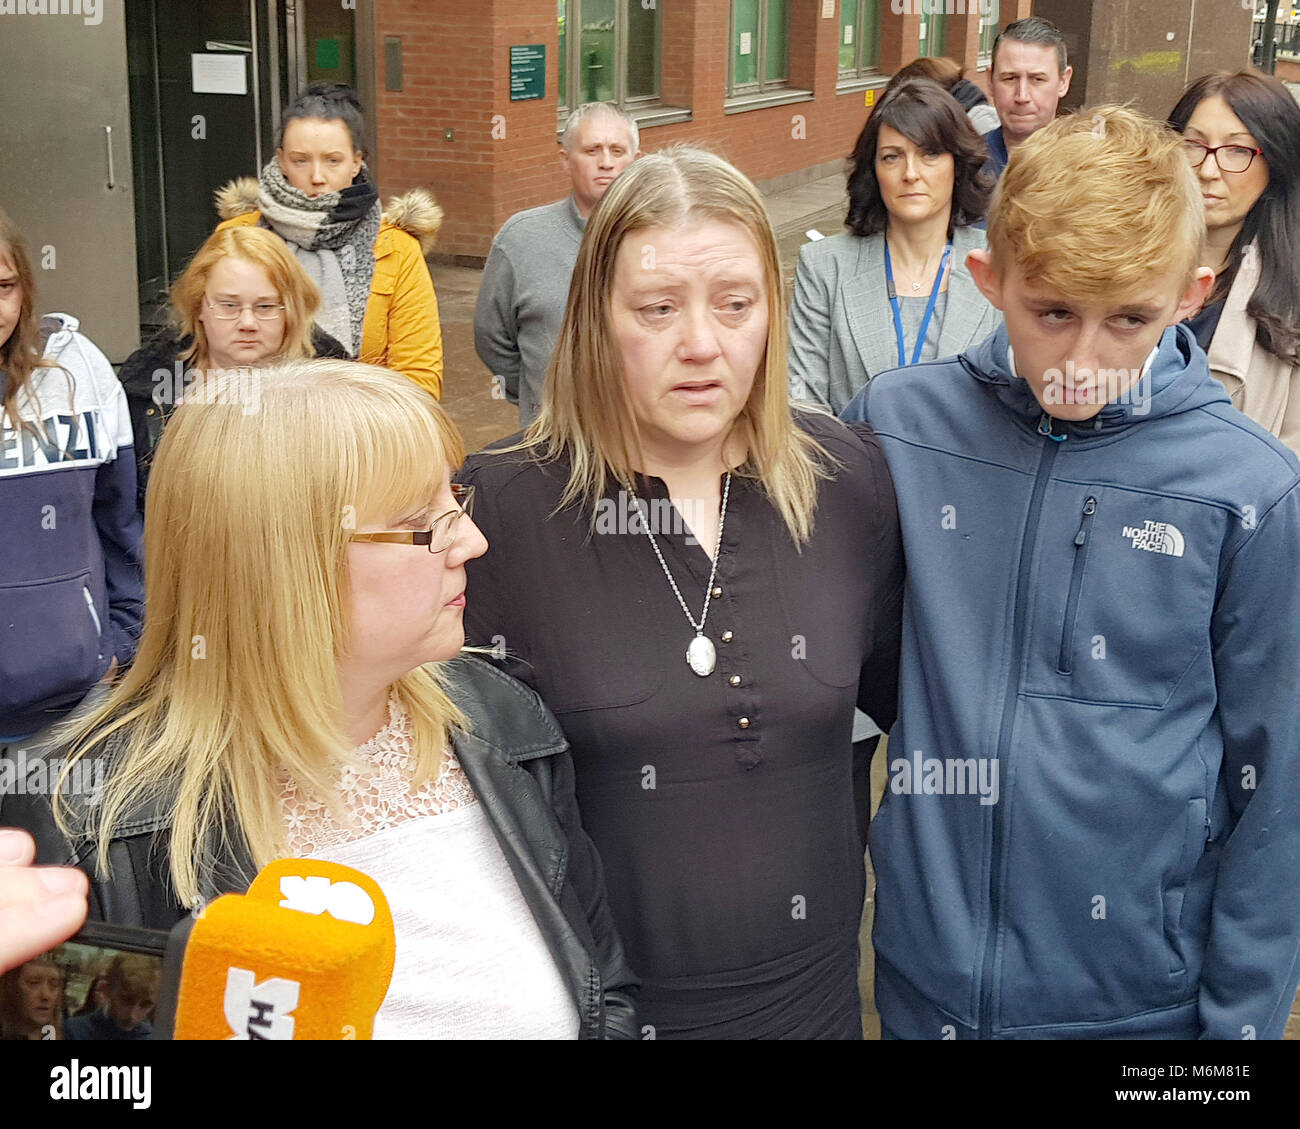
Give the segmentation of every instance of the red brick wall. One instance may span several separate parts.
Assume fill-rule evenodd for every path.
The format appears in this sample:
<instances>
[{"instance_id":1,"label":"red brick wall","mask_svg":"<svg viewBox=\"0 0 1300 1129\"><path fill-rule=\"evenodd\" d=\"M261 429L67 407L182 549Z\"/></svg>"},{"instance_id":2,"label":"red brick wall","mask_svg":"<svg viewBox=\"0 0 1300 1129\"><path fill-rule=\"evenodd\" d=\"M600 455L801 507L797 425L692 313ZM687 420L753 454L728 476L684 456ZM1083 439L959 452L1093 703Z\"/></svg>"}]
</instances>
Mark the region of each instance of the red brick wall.
<instances>
[{"instance_id":1,"label":"red brick wall","mask_svg":"<svg viewBox=\"0 0 1300 1129\"><path fill-rule=\"evenodd\" d=\"M558 89L556 4L549 0L376 0L376 40L382 50L385 35L403 38L404 90L386 92L381 57L378 102L372 113L386 196L420 184L432 190L446 211L439 252L485 256L493 234L513 212L557 199L568 191L556 144ZM831 18L822 18L822 0L793 0L790 45L791 83L813 89L815 100L729 115L724 112L729 48L729 0L662 0L662 87L665 103L691 108L693 121L642 130L642 149L648 153L680 140L705 145L724 155L757 181L828 163L848 154L867 114L863 92L836 93L840 2ZM546 99L523 102L509 101L509 46L532 43L547 45ZM883 0L879 63L887 74L916 56L920 16L892 14L890 0ZM949 53L974 67L978 17L949 16ZM1003 0L1003 22L1029 12L1031 0ZM453 142L443 139L446 127L456 131Z\"/></svg>"}]
</instances>

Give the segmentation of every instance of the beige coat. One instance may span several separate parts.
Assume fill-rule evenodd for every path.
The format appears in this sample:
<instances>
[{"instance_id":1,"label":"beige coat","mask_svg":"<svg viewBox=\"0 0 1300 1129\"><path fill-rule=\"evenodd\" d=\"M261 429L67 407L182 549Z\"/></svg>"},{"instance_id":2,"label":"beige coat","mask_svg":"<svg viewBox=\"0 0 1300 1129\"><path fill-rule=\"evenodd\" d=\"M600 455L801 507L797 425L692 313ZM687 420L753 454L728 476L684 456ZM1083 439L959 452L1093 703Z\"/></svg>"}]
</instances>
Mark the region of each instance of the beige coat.
<instances>
[{"instance_id":1,"label":"beige coat","mask_svg":"<svg viewBox=\"0 0 1300 1129\"><path fill-rule=\"evenodd\" d=\"M1230 395L1234 406L1276 436L1293 451L1300 455L1300 368L1274 356L1256 341L1256 322L1245 309L1259 282L1260 266L1257 246L1252 244L1244 254L1208 352L1211 374L1222 383Z\"/></svg>"}]
</instances>

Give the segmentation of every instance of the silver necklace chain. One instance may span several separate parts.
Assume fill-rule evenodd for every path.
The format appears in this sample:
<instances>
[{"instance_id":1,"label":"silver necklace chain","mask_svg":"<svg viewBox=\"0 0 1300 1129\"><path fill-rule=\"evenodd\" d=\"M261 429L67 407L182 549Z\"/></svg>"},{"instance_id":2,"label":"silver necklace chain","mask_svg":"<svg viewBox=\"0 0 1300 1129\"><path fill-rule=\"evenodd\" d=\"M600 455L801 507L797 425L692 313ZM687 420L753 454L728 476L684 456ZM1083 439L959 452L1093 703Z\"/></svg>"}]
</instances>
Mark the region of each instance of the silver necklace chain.
<instances>
[{"instance_id":1,"label":"silver necklace chain","mask_svg":"<svg viewBox=\"0 0 1300 1129\"><path fill-rule=\"evenodd\" d=\"M700 621L696 623L660 550L650 526L646 513L642 513L645 529L659 562L686 617L697 634L702 634L711 602L714 582L721 549L730 485L730 471L725 477L721 503L717 547L712 559L712 564Z\"/></svg>"}]
</instances>

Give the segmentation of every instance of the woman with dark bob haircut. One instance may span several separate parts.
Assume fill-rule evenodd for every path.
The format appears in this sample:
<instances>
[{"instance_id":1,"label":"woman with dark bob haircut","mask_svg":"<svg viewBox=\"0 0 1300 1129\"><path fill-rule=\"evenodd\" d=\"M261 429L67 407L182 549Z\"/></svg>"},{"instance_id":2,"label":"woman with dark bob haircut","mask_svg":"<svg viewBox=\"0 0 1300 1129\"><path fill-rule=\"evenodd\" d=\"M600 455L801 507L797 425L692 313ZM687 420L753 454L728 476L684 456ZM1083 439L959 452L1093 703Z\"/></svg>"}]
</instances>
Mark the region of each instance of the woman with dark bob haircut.
<instances>
[{"instance_id":1,"label":"woman with dark bob haircut","mask_svg":"<svg viewBox=\"0 0 1300 1129\"><path fill-rule=\"evenodd\" d=\"M984 219L994 182L984 170L988 151L960 104L936 82L917 78L897 85L871 114L856 143L848 179L848 232L807 244L798 260L790 326L789 371L791 397L840 413L873 376L885 370L957 354L992 333L1001 317L979 292L965 263L968 252L986 247L984 233L971 226Z\"/></svg>"},{"instance_id":2,"label":"woman with dark bob haircut","mask_svg":"<svg viewBox=\"0 0 1300 1129\"><path fill-rule=\"evenodd\" d=\"M1300 263L1293 244L1300 229L1300 107L1280 81L1257 72L1213 73L1193 81L1170 113L1169 124L1184 136L1187 154L1198 175L1206 210L1207 254L1204 260L1218 275L1202 310L1188 321L1208 357L1212 374L1226 387L1235 406L1300 454Z\"/></svg>"}]
</instances>

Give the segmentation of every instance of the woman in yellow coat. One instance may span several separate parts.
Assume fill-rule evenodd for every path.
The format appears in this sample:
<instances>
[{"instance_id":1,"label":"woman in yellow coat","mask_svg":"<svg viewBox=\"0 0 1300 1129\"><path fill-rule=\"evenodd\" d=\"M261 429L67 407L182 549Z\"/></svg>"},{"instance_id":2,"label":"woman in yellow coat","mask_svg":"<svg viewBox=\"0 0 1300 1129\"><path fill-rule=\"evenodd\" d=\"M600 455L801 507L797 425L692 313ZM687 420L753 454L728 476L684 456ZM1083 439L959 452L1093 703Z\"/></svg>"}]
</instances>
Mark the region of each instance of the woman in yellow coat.
<instances>
[{"instance_id":1,"label":"woman in yellow coat","mask_svg":"<svg viewBox=\"0 0 1300 1129\"><path fill-rule=\"evenodd\" d=\"M238 224L261 224L284 238L325 299L317 323L345 346L350 356L403 373L437 397L441 395L443 364L441 332L436 296L424 256L432 249L444 214L429 192L416 188L380 208L377 191L366 168L364 124L354 91L344 85L322 83L310 85L283 114L275 158L267 164L258 180L243 177L224 186L215 194L222 227Z\"/></svg>"}]
</instances>

